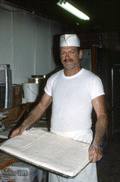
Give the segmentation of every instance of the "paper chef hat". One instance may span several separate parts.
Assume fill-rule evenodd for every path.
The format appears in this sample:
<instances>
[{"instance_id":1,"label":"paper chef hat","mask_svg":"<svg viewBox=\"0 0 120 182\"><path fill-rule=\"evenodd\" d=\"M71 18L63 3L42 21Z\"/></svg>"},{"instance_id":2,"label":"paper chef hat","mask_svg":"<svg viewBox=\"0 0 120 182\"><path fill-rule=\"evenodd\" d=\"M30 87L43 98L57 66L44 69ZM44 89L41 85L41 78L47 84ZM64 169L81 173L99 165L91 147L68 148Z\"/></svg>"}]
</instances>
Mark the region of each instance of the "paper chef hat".
<instances>
[{"instance_id":1,"label":"paper chef hat","mask_svg":"<svg viewBox=\"0 0 120 182\"><path fill-rule=\"evenodd\" d=\"M66 35L61 35L60 38L60 47L69 46L81 47L80 46L80 40L76 34L64 34Z\"/></svg>"}]
</instances>

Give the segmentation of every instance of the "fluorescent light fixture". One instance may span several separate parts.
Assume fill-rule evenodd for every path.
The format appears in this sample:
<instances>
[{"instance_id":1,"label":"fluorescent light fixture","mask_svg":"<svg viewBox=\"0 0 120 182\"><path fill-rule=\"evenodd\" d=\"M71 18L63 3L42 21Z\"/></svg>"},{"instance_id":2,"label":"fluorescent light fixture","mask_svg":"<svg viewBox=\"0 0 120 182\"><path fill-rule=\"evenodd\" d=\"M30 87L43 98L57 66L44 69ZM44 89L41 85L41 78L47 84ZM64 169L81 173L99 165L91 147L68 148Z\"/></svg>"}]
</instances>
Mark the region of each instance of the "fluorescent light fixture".
<instances>
[{"instance_id":1,"label":"fluorescent light fixture","mask_svg":"<svg viewBox=\"0 0 120 182\"><path fill-rule=\"evenodd\" d=\"M58 2L57 5L66 10L77 17L81 19L88 20L90 19L88 16L76 8L68 2L63 3L62 1L62 3Z\"/></svg>"}]
</instances>

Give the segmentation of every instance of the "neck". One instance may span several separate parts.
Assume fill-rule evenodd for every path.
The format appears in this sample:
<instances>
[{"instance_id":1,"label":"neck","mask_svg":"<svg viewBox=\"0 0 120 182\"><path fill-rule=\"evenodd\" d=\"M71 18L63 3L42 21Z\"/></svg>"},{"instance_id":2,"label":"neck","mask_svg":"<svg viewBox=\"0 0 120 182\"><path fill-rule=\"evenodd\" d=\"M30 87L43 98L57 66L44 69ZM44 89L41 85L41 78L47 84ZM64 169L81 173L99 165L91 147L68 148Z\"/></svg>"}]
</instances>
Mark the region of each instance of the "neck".
<instances>
[{"instance_id":1,"label":"neck","mask_svg":"<svg viewBox=\"0 0 120 182\"><path fill-rule=\"evenodd\" d=\"M80 66L79 68L73 69L68 69L64 68L64 74L67 76L72 76L78 73L82 68Z\"/></svg>"}]
</instances>

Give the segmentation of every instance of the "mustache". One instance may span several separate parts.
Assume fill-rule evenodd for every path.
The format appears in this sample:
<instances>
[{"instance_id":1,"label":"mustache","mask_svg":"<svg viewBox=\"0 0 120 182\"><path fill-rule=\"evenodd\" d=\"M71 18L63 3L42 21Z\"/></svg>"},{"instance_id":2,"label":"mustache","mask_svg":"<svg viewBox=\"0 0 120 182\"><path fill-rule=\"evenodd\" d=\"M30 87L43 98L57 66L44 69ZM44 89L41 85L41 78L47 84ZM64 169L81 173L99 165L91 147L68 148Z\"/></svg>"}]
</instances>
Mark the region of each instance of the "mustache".
<instances>
[{"instance_id":1,"label":"mustache","mask_svg":"<svg viewBox=\"0 0 120 182\"><path fill-rule=\"evenodd\" d=\"M69 62L67 61L72 62L74 60L71 59L67 60L69 59L65 59L64 62Z\"/></svg>"}]
</instances>

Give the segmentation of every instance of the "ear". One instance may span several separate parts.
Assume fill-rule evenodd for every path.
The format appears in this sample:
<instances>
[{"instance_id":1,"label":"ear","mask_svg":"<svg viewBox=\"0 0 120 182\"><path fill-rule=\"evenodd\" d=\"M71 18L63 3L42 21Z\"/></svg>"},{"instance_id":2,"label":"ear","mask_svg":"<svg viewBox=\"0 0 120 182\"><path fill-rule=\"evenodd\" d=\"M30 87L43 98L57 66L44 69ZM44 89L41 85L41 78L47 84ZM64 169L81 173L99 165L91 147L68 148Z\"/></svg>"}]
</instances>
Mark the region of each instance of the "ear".
<instances>
[{"instance_id":1,"label":"ear","mask_svg":"<svg viewBox=\"0 0 120 182\"><path fill-rule=\"evenodd\" d=\"M81 49L79 52L79 59L83 58L82 57L83 51Z\"/></svg>"}]
</instances>

